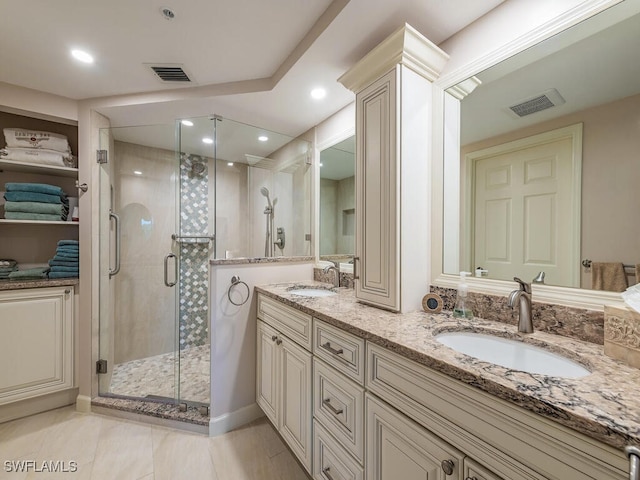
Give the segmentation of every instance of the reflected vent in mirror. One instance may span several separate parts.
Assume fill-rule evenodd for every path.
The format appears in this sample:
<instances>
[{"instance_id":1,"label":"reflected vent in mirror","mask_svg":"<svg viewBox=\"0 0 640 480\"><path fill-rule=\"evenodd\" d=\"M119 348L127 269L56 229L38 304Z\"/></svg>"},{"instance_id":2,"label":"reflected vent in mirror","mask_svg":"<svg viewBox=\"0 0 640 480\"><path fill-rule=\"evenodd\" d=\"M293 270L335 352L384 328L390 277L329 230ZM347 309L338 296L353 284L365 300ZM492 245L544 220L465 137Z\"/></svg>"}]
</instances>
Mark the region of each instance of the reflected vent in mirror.
<instances>
[{"instance_id":1,"label":"reflected vent in mirror","mask_svg":"<svg viewBox=\"0 0 640 480\"><path fill-rule=\"evenodd\" d=\"M540 94L521 101L516 104L509 107L509 110L516 114L517 116L522 117L553 107L564 104L565 100L556 89L551 89Z\"/></svg>"},{"instance_id":2,"label":"reflected vent in mirror","mask_svg":"<svg viewBox=\"0 0 640 480\"><path fill-rule=\"evenodd\" d=\"M164 64L160 65L148 65L155 74L164 82L191 82L191 80L187 74L184 70L181 65L167 65Z\"/></svg>"}]
</instances>

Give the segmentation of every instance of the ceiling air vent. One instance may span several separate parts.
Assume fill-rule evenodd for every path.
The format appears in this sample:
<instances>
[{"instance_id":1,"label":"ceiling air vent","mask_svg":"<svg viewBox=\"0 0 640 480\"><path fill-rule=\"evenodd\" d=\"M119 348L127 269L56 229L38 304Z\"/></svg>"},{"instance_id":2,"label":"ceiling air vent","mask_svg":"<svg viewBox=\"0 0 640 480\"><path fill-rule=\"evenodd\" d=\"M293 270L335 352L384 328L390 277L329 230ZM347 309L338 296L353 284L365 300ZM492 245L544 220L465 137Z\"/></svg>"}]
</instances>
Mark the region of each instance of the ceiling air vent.
<instances>
[{"instance_id":1,"label":"ceiling air vent","mask_svg":"<svg viewBox=\"0 0 640 480\"><path fill-rule=\"evenodd\" d=\"M566 102L556 89L551 89L544 92L543 93L519 102L515 105L510 106L509 109L519 117L523 117L549 108L560 105Z\"/></svg>"},{"instance_id":2,"label":"ceiling air vent","mask_svg":"<svg viewBox=\"0 0 640 480\"><path fill-rule=\"evenodd\" d=\"M150 65L150 67L153 71L162 81L167 82L191 82L191 80L180 65Z\"/></svg>"}]
</instances>

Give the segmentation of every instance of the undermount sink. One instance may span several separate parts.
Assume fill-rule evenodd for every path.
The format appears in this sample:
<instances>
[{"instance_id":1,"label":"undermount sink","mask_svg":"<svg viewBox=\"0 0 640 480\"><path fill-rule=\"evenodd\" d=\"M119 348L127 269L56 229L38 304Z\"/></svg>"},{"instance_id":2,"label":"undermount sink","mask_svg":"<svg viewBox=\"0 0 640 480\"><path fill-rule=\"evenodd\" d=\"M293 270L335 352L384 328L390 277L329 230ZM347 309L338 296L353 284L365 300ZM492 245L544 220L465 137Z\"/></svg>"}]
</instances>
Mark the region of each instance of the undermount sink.
<instances>
[{"instance_id":1,"label":"undermount sink","mask_svg":"<svg viewBox=\"0 0 640 480\"><path fill-rule=\"evenodd\" d=\"M531 373L556 377L573 378L588 376L591 372L578 363L561 355L546 350L542 348L519 341L507 339L490 335L467 332L450 332L436 335L435 340L457 351L484 361L499 365L511 369Z\"/></svg>"},{"instance_id":2,"label":"undermount sink","mask_svg":"<svg viewBox=\"0 0 640 480\"><path fill-rule=\"evenodd\" d=\"M312 297L324 297L336 295L336 292L327 289L317 288L296 288L294 289L288 290L288 293L295 295L301 296Z\"/></svg>"}]
</instances>

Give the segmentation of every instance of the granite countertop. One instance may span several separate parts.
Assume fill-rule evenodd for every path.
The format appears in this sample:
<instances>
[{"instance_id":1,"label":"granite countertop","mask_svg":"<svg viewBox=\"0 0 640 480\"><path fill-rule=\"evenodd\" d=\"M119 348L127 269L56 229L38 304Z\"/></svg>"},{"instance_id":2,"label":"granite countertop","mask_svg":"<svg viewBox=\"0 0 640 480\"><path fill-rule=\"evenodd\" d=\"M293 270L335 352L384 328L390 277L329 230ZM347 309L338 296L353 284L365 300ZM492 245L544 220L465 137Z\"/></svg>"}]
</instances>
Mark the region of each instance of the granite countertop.
<instances>
[{"instance_id":1,"label":"granite countertop","mask_svg":"<svg viewBox=\"0 0 640 480\"><path fill-rule=\"evenodd\" d=\"M64 279L45 279L23 280L0 280L0 291L7 290L12 290L36 288L79 285L79 278L66 278Z\"/></svg>"},{"instance_id":2,"label":"granite countertop","mask_svg":"<svg viewBox=\"0 0 640 480\"><path fill-rule=\"evenodd\" d=\"M294 286L315 286L330 288L329 284L317 282L303 282L256 286L257 291L367 340L391 350L419 363L603 442L616 448L622 448L631 444L640 445L640 370L628 366L605 355L603 346L543 332L520 334L514 326L478 318L470 319L455 318L448 312L432 314L420 311L403 314L398 314L364 305L356 301L353 289L334 289L339 295L324 297L306 297L289 294L286 290ZM583 378L560 378L517 371L482 361L455 351L437 342L434 335L447 331L464 331L482 333L523 340L569 357L587 367L593 373Z\"/></svg>"}]
</instances>

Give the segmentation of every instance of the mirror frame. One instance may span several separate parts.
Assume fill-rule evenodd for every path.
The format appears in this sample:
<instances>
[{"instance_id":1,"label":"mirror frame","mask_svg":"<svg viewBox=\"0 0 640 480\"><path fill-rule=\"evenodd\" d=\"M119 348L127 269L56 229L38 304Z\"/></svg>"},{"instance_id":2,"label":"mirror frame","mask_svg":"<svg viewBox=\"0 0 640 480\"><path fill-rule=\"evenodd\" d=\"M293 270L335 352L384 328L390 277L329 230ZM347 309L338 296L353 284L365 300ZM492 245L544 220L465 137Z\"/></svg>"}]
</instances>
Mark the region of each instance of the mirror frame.
<instances>
[{"instance_id":1,"label":"mirror frame","mask_svg":"<svg viewBox=\"0 0 640 480\"><path fill-rule=\"evenodd\" d=\"M442 76L434 82L433 115L432 216L431 285L446 288L457 288L459 275L443 274L444 195L444 96L446 90L512 56L517 54L594 16L601 12L622 2L622 0L593 0L581 4L549 22L543 24L528 33L505 44L497 50L488 53ZM605 305L625 306L620 293L536 284L532 286L534 300L542 302L577 308L602 311ZM515 282L469 277L467 281L470 291L489 295L506 296L514 289Z\"/></svg>"}]
</instances>

